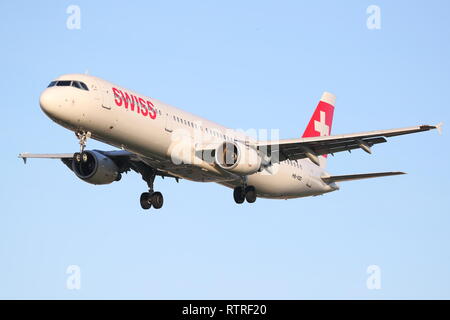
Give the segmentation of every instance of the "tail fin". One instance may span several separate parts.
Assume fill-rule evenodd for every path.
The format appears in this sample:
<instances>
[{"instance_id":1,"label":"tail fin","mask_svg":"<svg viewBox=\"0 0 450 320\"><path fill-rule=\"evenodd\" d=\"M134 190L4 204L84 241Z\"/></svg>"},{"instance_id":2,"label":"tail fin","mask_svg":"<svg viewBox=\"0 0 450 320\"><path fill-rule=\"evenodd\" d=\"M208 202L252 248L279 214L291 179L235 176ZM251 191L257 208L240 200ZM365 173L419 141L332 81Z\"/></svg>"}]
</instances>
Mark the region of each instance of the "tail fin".
<instances>
[{"instance_id":1,"label":"tail fin","mask_svg":"<svg viewBox=\"0 0 450 320\"><path fill-rule=\"evenodd\" d=\"M309 122L304 132L302 137L305 138L310 137L329 136L331 133L334 111L334 107L336 98L332 93L324 92ZM326 164L326 159L327 155L322 155L324 156L319 156L320 166L325 168Z\"/></svg>"}]
</instances>

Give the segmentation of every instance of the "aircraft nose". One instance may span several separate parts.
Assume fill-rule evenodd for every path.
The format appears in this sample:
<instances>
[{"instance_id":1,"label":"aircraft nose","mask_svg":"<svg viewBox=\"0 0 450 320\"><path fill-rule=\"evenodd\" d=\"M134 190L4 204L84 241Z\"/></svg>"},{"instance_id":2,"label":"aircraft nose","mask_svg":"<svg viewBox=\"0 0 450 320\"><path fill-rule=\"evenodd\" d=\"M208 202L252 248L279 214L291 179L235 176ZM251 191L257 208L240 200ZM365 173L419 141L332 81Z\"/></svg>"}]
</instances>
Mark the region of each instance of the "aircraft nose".
<instances>
[{"instance_id":1,"label":"aircraft nose","mask_svg":"<svg viewBox=\"0 0 450 320\"><path fill-rule=\"evenodd\" d=\"M57 106L57 102L54 93L50 92L53 90L45 89L40 96L39 102L41 108L46 114L51 115L54 113Z\"/></svg>"}]
</instances>

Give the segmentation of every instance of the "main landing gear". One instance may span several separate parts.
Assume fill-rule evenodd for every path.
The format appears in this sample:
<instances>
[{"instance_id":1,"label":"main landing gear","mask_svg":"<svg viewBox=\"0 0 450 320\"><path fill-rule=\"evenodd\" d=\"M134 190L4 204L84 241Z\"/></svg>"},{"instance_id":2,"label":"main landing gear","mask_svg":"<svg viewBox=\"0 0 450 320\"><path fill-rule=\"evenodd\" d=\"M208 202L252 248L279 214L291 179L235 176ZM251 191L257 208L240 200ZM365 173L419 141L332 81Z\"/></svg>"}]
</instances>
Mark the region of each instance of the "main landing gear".
<instances>
[{"instance_id":1,"label":"main landing gear","mask_svg":"<svg viewBox=\"0 0 450 320\"><path fill-rule=\"evenodd\" d=\"M140 199L141 208L146 210L149 209L153 206L153 208L158 209L160 209L163 205L164 200L163 197L162 193L158 192L145 192L141 194Z\"/></svg>"},{"instance_id":2,"label":"main landing gear","mask_svg":"<svg viewBox=\"0 0 450 320\"><path fill-rule=\"evenodd\" d=\"M140 198L140 202L142 209L147 210L151 208L159 209L163 206L164 200L163 196L161 192L155 192L153 189L154 180L156 176L156 170L147 170L141 174L144 181L146 181L149 188L149 191L141 194Z\"/></svg>"},{"instance_id":3,"label":"main landing gear","mask_svg":"<svg viewBox=\"0 0 450 320\"><path fill-rule=\"evenodd\" d=\"M249 203L254 203L256 200L257 196L255 187L251 186L247 186L243 187L241 186L237 186L239 187L234 188L233 195L234 199L237 204L242 204L245 200Z\"/></svg>"}]
</instances>

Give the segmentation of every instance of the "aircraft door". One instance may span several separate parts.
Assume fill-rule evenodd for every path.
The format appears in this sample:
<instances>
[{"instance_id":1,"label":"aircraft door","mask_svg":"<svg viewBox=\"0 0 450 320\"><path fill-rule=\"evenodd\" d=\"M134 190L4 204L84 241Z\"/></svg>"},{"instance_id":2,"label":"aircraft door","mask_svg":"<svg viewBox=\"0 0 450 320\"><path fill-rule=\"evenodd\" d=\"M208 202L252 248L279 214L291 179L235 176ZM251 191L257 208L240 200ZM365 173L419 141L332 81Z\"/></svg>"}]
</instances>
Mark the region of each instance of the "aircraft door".
<instances>
[{"instance_id":1,"label":"aircraft door","mask_svg":"<svg viewBox=\"0 0 450 320\"><path fill-rule=\"evenodd\" d=\"M111 110L111 104L109 104L106 98L110 94L109 90L104 87L98 80L93 87L94 94L96 103L97 106L108 110Z\"/></svg>"}]
</instances>

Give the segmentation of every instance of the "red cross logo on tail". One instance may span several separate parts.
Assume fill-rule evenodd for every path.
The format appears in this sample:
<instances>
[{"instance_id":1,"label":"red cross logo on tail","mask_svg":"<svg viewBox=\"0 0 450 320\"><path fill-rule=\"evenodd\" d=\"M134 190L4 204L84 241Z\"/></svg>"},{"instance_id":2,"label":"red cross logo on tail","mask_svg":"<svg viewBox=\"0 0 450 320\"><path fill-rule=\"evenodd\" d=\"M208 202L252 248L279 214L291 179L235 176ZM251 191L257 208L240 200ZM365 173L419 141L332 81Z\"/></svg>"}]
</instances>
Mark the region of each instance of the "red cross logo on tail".
<instances>
[{"instance_id":1,"label":"red cross logo on tail","mask_svg":"<svg viewBox=\"0 0 450 320\"><path fill-rule=\"evenodd\" d=\"M331 133L332 124L334 111L335 97L332 93L324 92L304 132L302 137L305 138L312 137L329 136ZM326 155L323 156L326 157Z\"/></svg>"},{"instance_id":2,"label":"red cross logo on tail","mask_svg":"<svg viewBox=\"0 0 450 320\"><path fill-rule=\"evenodd\" d=\"M314 120L314 127L315 131L319 133L320 136L328 136L329 134L329 127L326 123L325 118L326 120L326 114L324 111L320 111L320 121L318 121Z\"/></svg>"}]
</instances>

